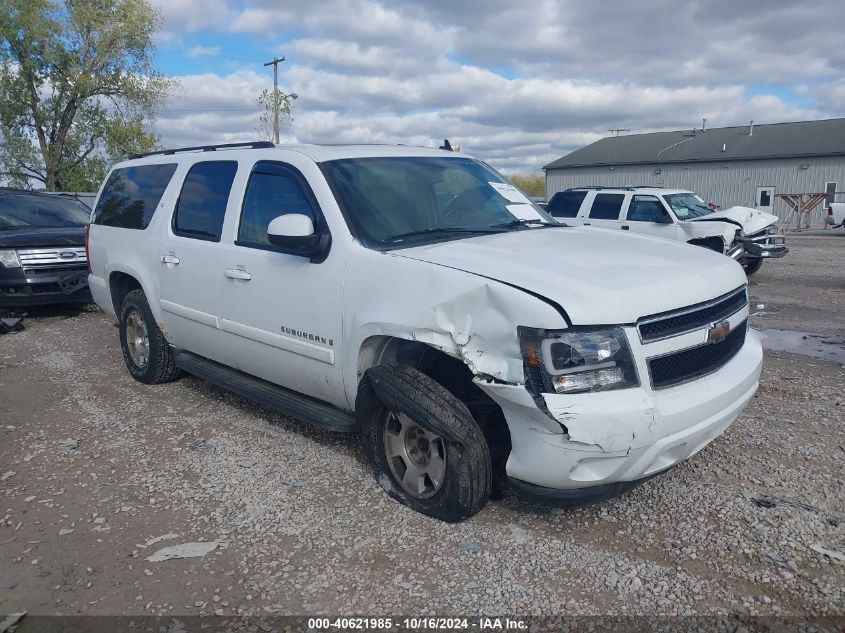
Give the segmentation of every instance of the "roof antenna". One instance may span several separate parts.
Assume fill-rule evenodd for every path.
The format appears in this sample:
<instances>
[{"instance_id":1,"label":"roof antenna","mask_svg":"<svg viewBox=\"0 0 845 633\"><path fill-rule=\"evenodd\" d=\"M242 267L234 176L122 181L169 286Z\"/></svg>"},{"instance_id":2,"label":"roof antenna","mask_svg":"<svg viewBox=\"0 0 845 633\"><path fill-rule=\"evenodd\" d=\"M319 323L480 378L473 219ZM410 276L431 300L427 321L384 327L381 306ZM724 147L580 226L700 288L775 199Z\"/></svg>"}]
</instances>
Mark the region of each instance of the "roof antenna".
<instances>
[{"instance_id":1,"label":"roof antenna","mask_svg":"<svg viewBox=\"0 0 845 633\"><path fill-rule=\"evenodd\" d=\"M444 139L444 144L437 149L453 152L453 149L448 139Z\"/></svg>"},{"instance_id":2,"label":"roof antenna","mask_svg":"<svg viewBox=\"0 0 845 633\"><path fill-rule=\"evenodd\" d=\"M752 119L750 122L750 127L748 135L750 136L754 135L753 134L754 123Z\"/></svg>"}]
</instances>

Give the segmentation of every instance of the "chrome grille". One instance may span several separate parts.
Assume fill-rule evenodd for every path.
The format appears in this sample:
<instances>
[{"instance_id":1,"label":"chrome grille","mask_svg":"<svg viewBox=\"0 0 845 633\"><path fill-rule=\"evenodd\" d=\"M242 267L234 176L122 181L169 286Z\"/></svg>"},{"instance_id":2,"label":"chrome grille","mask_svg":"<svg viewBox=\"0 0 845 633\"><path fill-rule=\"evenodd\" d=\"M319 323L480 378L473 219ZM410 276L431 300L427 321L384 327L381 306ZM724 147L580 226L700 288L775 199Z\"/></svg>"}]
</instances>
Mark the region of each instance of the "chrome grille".
<instances>
[{"instance_id":1,"label":"chrome grille","mask_svg":"<svg viewBox=\"0 0 845 633\"><path fill-rule=\"evenodd\" d=\"M640 319L637 323L637 327L641 341L646 343L682 334L706 327L714 322L722 320L734 314L746 306L748 302L745 287L741 287L727 294L710 301L679 310L654 315Z\"/></svg>"},{"instance_id":2,"label":"chrome grille","mask_svg":"<svg viewBox=\"0 0 845 633\"><path fill-rule=\"evenodd\" d=\"M21 249L17 250L18 257L23 268L37 269L48 266L53 267L58 266L77 267L81 264L86 264L87 261L84 247L71 246L67 247L59 247L28 249Z\"/></svg>"}]
</instances>

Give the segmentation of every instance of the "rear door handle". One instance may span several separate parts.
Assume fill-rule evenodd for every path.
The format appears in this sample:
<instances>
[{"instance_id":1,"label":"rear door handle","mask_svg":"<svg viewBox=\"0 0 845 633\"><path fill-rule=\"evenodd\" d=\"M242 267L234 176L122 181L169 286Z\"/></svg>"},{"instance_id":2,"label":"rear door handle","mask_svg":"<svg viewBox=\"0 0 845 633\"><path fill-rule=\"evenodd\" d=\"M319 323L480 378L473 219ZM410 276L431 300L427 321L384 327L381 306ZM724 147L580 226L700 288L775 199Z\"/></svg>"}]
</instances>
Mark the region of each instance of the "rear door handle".
<instances>
[{"instance_id":1,"label":"rear door handle","mask_svg":"<svg viewBox=\"0 0 845 633\"><path fill-rule=\"evenodd\" d=\"M162 263L167 264L171 264L175 265L180 263L180 259L174 255L163 255L160 259Z\"/></svg>"},{"instance_id":2,"label":"rear door handle","mask_svg":"<svg viewBox=\"0 0 845 633\"><path fill-rule=\"evenodd\" d=\"M247 281L252 279L252 275L245 270L233 268L225 269L225 276L232 279L243 280Z\"/></svg>"},{"instance_id":3,"label":"rear door handle","mask_svg":"<svg viewBox=\"0 0 845 633\"><path fill-rule=\"evenodd\" d=\"M622 225L621 228L621 230L630 230L630 227L627 225Z\"/></svg>"}]
</instances>

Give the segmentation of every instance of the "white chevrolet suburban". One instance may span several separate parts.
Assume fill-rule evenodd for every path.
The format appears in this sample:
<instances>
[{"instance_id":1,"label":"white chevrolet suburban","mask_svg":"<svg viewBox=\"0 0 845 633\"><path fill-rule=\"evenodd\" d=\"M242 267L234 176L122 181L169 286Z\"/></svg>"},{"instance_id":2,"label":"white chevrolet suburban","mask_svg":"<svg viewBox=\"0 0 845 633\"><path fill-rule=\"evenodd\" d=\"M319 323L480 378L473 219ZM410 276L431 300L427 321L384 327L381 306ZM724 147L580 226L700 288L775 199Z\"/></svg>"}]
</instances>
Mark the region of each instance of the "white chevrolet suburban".
<instances>
[{"instance_id":1,"label":"white chevrolet suburban","mask_svg":"<svg viewBox=\"0 0 845 633\"><path fill-rule=\"evenodd\" d=\"M573 225L589 225L641 233L700 246L723 253L740 262L747 275L757 272L766 258L781 258L788 253L784 237L778 234L777 216L755 209L737 206L721 211L712 210L700 196L690 191L649 187L588 187L568 189L553 195L546 207L547 211L558 220Z\"/></svg>"},{"instance_id":2,"label":"white chevrolet suburban","mask_svg":"<svg viewBox=\"0 0 845 633\"><path fill-rule=\"evenodd\" d=\"M489 166L468 156L434 149L382 146L275 146L262 143L168 150L116 164L98 194L88 237L91 293L101 309L116 317L125 362L133 378L146 383L169 382L184 370L321 428L359 433L378 482L394 498L420 512L447 521L459 521L479 512L498 483L509 481L521 491L550 499L599 499L624 490L689 458L726 430L757 389L763 355L757 336L749 329L745 274L736 261L708 250L591 227L569 227L555 222Z\"/></svg>"},{"instance_id":3,"label":"white chevrolet suburban","mask_svg":"<svg viewBox=\"0 0 845 633\"><path fill-rule=\"evenodd\" d=\"M825 223L835 228L845 227L845 202L839 203L833 202L828 205L825 217Z\"/></svg>"}]
</instances>

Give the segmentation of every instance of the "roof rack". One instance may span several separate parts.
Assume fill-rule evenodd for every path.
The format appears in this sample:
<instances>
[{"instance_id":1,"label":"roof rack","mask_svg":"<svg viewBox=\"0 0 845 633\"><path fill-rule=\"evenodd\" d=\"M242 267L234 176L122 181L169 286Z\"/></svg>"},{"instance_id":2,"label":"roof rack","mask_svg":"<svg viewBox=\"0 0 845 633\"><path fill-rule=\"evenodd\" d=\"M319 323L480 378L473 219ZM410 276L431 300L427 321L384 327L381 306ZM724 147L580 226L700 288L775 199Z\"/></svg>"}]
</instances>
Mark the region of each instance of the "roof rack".
<instances>
[{"instance_id":1,"label":"roof rack","mask_svg":"<svg viewBox=\"0 0 845 633\"><path fill-rule=\"evenodd\" d=\"M598 190L596 191L605 190L629 190L629 187L620 187L598 186L581 186L579 187L572 187L566 190L568 191L573 190Z\"/></svg>"},{"instance_id":2,"label":"roof rack","mask_svg":"<svg viewBox=\"0 0 845 633\"><path fill-rule=\"evenodd\" d=\"M566 191L587 190L594 190L599 191L604 190L627 191L633 191L639 189L662 189L662 187L650 185L636 185L634 186L587 186L573 187L566 189Z\"/></svg>"},{"instance_id":3,"label":"roof rack","mask_svg":"<svg viewBox=\"0 0 845 633\"><path fill-rule=\"evenodd\" d=\"M263 149L275 147L274 143L267 141L253 141L248 142L220 144L188 147L153 151L144 153L133 154L129 156L129 159L134 159L156 155L171 155L183 152L209 152L221 149L246 148L257 149Z\"/></svg>"}]
</instances>

